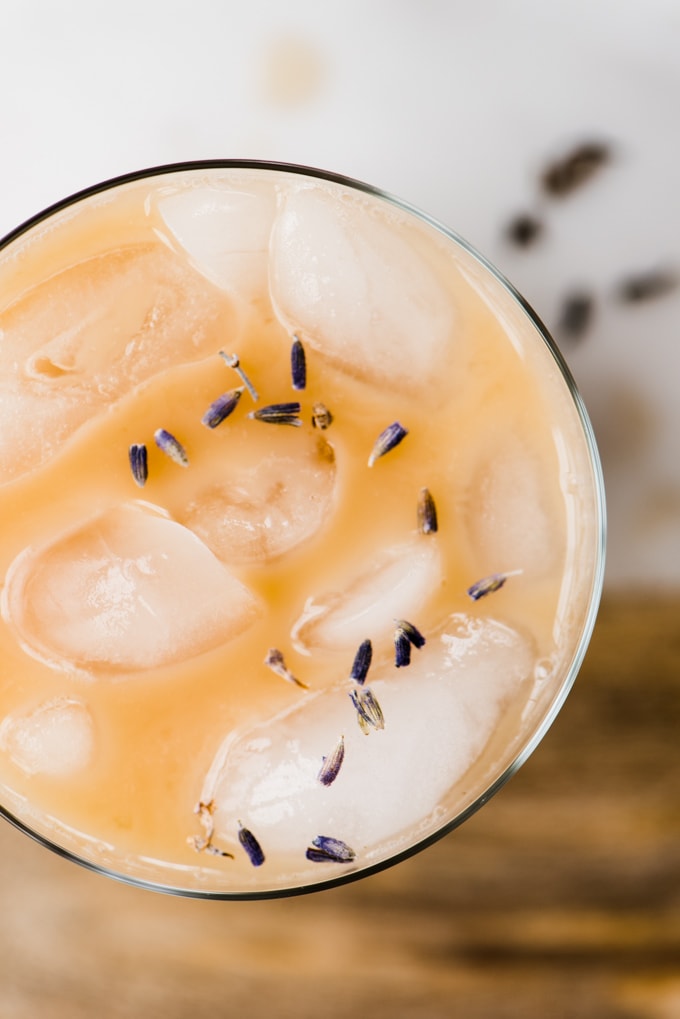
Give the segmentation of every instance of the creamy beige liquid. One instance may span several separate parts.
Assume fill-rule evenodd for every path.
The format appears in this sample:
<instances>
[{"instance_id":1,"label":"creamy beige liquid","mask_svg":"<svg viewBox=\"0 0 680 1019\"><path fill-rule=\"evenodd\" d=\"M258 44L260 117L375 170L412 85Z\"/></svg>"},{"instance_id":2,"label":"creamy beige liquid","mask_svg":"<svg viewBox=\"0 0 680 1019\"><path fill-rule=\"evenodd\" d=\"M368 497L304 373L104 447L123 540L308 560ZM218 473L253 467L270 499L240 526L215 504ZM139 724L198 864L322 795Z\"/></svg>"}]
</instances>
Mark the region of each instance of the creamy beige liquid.
<instances>
[{"instance_id":1,"label":"creamy beige liquid","mask_svg":"<svg viewBox=\"0 0 680 1019\"><path fill-rule=\"evenodd\" d=\"M191 180L178 174L134 183L66 210L7 249L0 265L2 402L0 576L4 578L0 632L0 784L4 806L28 826L82 858L123 874L193 891L245 892L307 884L381 861L426 836L471 804L508 766L549 715L586 626L597 571L598 519L596 480L580 418L552 356L528 319L485 270L432 228L367 195L285 174L203 171ZM374 658L365 684L381 699L386 727L362 733L349 695L352 658L363 638L371 638ZM177 225L173 199L187 197L198 236L216 194L222 197L228 258L197 249ZM260 399L244 391L234 412L214 430L200 421L212 400L243 383L218 352L236 353ZM365 266L346 265L347 247L319 262L298 244L296 230L317 242L335 213ZM400 255L402 244L416 261L389 283L396 295L382 328L379 290L361 296L359 283ZM410 348L361 360L411 313L426 323L431 311L438 346L404 329ZM412 621L427 639L406 669L394 666L394 617ZM344 840L356 855L350 864L308 862L304 850L319 834ZM377 306L342 323L343 287L332 305L333 273L356 276L358 297ZM265 423L248 416L260 406L298 399L302 427ZM409 430L403 442L368 467L374 439L395 420ZM315 773L343 734L346 758L335 782L322 790ZM289 355L293 331L304 341L308 385L293 391ZM438 533L419 533L416 505L425 485L437 503ZM168 429L185 447L190 465L180 467L153 443L158 428ZM133 442L148 446L148 481L138 488L127 460ZM466 590L476 581L497 572L510 574L504 587L473 603ZM266 862L255 868L238 840L240 823L258 837ZM201 851L200 801L212 810L211 844L234 859ZM302 686L287 682L263 662L274 647ZM322 400L334 417L326 431L312 426L313 406ZM358 805L370 767L377 777L372 803ZM299 293L288 301L288 266L298 259ZM423 774L403 769L403 754L423 758ZM450 702L456 714L448 746L444 715ZM412 747L398 727L418 718ZM442 693L450 666L461 694ZM419 305L420 274L434 282ZM258 209L251 238L244 209ZM425 711L432 711L432 759ZM231 192L248 199L232 207ZM317 216L305 233L303 216Z\"/></svg>"}]
</instances>

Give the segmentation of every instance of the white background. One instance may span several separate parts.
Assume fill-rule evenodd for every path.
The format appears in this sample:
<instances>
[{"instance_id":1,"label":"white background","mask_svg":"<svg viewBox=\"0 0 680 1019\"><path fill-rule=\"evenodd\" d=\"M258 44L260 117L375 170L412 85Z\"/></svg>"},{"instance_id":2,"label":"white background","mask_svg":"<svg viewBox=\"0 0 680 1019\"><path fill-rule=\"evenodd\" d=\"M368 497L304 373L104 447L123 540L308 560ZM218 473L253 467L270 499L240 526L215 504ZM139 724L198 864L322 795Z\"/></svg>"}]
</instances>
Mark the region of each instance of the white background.
<instances>
[{"instance_id":1,"label":"white background","mask_svg":"<svg viewBox=\"0 0 680 1019\"><path fill-rule=\"evenodd\" d=\"M81 0L3 0L0 42L0 234L75 190L127 171L171 161L215 157L249 157L305 163L354 176L396 193L443 220L477 246L509 276L550 326L555 325L564 293L576 286L589 288L598 302L594 327L584 339L561 344L593 417L605 467L610 519L609 586L680 586L680 291L630 309L619 306L612 295L622 275L659 267L680 268L678 160L680 149L680 4L675 0L350 0L233 3L210 0L100 3ZM590 138L611 144L615 159L597 178L570 198L539 207L547 228L541 243L521 252L507 243L502 229L515 212L538 207L537 177L547 160Z\"/></svg>"}]
</instances>

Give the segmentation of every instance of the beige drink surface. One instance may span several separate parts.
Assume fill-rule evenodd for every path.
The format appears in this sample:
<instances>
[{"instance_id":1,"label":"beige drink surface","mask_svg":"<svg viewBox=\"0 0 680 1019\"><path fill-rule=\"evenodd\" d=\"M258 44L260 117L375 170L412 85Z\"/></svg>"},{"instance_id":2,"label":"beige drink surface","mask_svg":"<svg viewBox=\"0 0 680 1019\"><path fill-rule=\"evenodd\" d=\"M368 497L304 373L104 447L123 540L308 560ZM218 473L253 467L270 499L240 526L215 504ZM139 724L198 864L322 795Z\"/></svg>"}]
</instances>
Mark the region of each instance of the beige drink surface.
<instances>
[{"instance_id":1,"label":"beige drink surface","mask_svg":"<svg viewBox=\"0 0 680 1019\"><path fill-rule=\"evenodd\" d=\"M0 801L25 824L88 861L139 878L196 890L251 891L323 880L406 849L470 805L508 767L550 713L586 624L595 573L597 526L595 483L580 418L552 355L529 320L484 269L431 228L368 196L293 176L226 171L139 181L62 212L55 225L41 225L0 263L1 480ZM361 732L350 696L353 656L362 640L371 639L374 655L366 682L383 708L384 728ZM214 430L201 422L211 401L244 383L219 352L236 353L259 398L244 390L233 413ZM395 618L410 620L427 639L403 669L394 665ZM321 834L352 846L353 862L308 862L304 850ZM210 215L224 226L226 256L182 231ZM259 407L298 400L301 427L249 418ZM404 441L368 466L374 441L394 421L408 429ZM420 533L416 508L423 486L433 494L439 519L436 533ZM291 388L290 348L296 332L307 354L307 387ZM342 735L346 759L330 787L318 783L317 772ZM156 429L167 429L185 448L189 466L176 464L153 442ZM136 442L148 448L148 481L137 486L127 451ZM503 587L473 602L467 588L496 572L509 575ZM240 825L256 835L266 860L256 868L239 842ZM332 215L342 224L318 259L305 247L325 236ZM299 683L288 682L264 663L274 647ZM313 427L313 408L320 400L333 414L330 428ZM234 857L200 851L211 811L211 847ZM363 282L382 273L385 282L362 293Z\"/></svg>"}]
</instances>

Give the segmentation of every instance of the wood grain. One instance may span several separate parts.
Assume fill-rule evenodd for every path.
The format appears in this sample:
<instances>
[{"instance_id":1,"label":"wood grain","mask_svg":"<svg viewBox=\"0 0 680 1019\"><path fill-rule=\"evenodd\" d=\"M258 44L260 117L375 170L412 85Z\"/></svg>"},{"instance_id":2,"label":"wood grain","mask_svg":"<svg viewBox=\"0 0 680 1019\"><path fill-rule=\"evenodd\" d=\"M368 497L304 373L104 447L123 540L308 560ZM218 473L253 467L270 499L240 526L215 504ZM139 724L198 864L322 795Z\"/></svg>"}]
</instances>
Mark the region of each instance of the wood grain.
<instances>
[{"instance_id":1,"label":"wood grain","mask_svg":"<svg viewBox=\"0 0 680 1019\"><path fill-rule=\"evenodd\" d=\"M189 1019L229 1016L335 1019L348 1016L485 1019L661 1019L680 1018L680 625L680 599L610 598L605 601L586 664L564 709L534 756L495 799L463 827L417 857L375 877L342 888L294 899L247 903L212 903L166 897L124 886L85 871L54 856L5 824L0 826L3 866L0 875L0 1018L5 1019L83 1019L87 1017Z\"/></svg>"}]
</instances>

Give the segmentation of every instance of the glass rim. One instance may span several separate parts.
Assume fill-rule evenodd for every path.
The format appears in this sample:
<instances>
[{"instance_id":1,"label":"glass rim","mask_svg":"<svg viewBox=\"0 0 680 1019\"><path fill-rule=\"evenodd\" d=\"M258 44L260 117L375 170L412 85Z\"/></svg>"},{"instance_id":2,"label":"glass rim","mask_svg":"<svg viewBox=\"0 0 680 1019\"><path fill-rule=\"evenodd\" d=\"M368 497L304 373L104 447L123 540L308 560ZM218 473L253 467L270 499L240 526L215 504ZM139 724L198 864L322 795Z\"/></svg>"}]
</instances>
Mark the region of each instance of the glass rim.
<instances>
[{"instance_id":1,"label":"glass rim","mask_svg":"<svg viewBox=\"0 0 680 1019\"><path fill-rule=\"evenodd\" d=\"M557 716L574 684L586 654L595 625L604 582L606 550L606 503L603 470L591 421L569 366L547 327L530 304L499 269L463 237L436 217L388 191L349 176L302 164L243 158L216 158L167 163L121 174L81 189L43 209L0 238L0 252L32 229L60 212L98 195L131 184L156 177L215 170L252 170L292 174L329 182L380 199L425 223L462 249L484 268L507 293L530 321L553 359L566 386L580 422L592 475L595 512L595 558L588 604L577 645L558 688L539 724L499 775L464 808L438 828L406 848L385 859L346 871L334 877L289 887L241 891L225 891L170 885L113 869L90 860L33 829L0 803L0 815L18 830L57 855L88 870L131 886L174 896L207 900L240 901L286 898L327 890L377 874L409 859L440 840L463 824L493 797L523 765L542 741Z\"/></svg>"}]
</instances>

